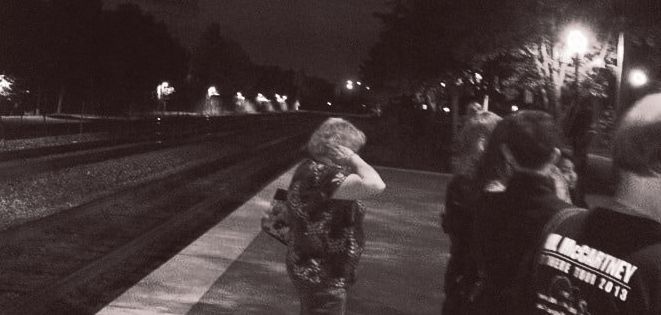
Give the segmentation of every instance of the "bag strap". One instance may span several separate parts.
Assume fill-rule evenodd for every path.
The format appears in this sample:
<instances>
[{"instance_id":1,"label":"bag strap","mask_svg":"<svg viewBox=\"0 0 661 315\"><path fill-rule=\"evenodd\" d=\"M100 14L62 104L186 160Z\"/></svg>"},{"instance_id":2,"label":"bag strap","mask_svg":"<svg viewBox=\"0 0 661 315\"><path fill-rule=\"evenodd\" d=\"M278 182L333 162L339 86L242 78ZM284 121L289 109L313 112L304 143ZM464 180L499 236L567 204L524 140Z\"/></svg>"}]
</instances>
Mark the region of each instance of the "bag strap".
<instances>
[{"instance_id":1,"label":"bag strap","mask_svg":"<svg viewBox=\"0 0 661 315\"><path fill-rule=\"evenodd\" d=\"M541 252L541 248L546 240L546 237L570 218L586 213L589 210L579 207L567 207L554 214L552 218L545 224L541 232L538 236L534 249L531 256L524 257L519 264L515 278L515 282L518 282L534 278L536 276L538 269L535 261ZM509 301L510 303L514 302L514 305L509 305L510 310L518 310L518 312L526 307L524 304L517 304L519 302ZM513 288L517 288L520 284L516 283ZM526 279L528 274L531 276L527 279ZM519 292L510 292L513 293L517 293L517 297ZM523 303L527 302L523 298ZM518 289L523 289L520 286Z\"/></svg>"},{"instance_id":2,"label":"bag strap","mask_svg":"<svg viewBox=\"0 0 661 315\"><path fill-rule=\"evenodd\" d=\"M545 224L541 232L538 236L536 245L534 248L532 259L536 259L541 252L541 249L548 235L554 231L565 222L569 219L578 215L587 213L588 209L577 207L567 207L554 214L552 218ZM536 266L533 262L532 269L525 268L527 261L524 259L519 267L518 275L523 276L527 271L531 271L531 275L535 277L537 270ZM517 279L521 279L523 277L517 277Z\"/></svg>"}]
</instances>

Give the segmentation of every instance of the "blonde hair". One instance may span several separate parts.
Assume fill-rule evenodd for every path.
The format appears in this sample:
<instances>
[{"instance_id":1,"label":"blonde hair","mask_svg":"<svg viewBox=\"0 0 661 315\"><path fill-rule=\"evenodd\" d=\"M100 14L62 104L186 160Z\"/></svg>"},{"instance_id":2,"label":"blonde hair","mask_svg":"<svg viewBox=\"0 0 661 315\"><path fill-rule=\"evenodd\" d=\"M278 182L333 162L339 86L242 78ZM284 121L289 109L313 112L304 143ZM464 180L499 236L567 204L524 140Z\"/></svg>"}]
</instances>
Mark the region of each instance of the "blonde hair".
<instances>
[{"instance_id":1,"label":"blonde hair","mask_svg":"<svg viewBox=\"0 0 661 315\"><path fill-rule=\"evenodd\" d=\"M497 124L502 118L494 113L487 111L479 111L467 120L464 126L458 135L455 150L455 154L452 162L454 173L470 177L474 177L477 166L486 146L490 136ZM482 140L484 147L480 147L479 144Z\"/></svg>"},{"instance_id":2,"label":"blonde hair","mask_svg":"<svg viewBox=\"0 0 661 315\"><path fill-rule=\"evenodd\" d=\"M366 144L366 137L364 133L349 122L341 118L329 118L317 128L317 129L312 135L307 144L307 151L312 157L317 159L329 157L329 146L336 146L341 145L349 148L355 152L359 151Z\"/></svg>"}]
</instances>

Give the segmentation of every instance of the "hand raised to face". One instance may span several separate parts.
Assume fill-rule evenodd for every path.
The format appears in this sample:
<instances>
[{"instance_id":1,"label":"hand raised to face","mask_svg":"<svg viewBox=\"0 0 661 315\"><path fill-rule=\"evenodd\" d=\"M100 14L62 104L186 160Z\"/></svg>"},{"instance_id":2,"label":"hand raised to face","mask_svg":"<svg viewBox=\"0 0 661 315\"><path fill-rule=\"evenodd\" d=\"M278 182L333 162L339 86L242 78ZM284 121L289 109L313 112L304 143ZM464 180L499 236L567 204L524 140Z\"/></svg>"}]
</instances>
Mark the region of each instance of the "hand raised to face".
<instances>
[{"instance_id":1,"label":"hand raised to face","mask_svg":"<svg viewBox=\"0 0 661 315\"><path fill-rule=\"evenodd\" d=\"M347 147L340 145L330 145L328 146L330 158L334 160L337 164L345 165L349 164L351 157L356 154L354 151Z\"/></svg>"}]
</instances>

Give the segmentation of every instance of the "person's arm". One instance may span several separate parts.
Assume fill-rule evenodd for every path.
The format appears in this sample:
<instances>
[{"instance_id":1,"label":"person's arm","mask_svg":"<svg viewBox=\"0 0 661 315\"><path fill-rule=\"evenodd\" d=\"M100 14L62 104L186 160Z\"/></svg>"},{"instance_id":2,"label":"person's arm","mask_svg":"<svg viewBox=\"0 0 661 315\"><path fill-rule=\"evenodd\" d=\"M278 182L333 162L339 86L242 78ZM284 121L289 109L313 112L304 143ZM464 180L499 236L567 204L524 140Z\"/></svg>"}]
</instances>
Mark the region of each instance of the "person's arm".
<instances>
[{"instance_id":1,"label":"person's arm","mask_svg":"<svg viewBox=\"0 0 661 315\"><path fill-rule=\"evenodd\" d=\"M333 194L333 198L351 200L360 199L376 195L380 193L385 189L386 185L374 168L368 164L357 154L347 148L342 147L339 149L345 151L341 153L345 156L344 162L353 167L355 174L349 174L346 178Z\"/></svg>"}]
</instances>

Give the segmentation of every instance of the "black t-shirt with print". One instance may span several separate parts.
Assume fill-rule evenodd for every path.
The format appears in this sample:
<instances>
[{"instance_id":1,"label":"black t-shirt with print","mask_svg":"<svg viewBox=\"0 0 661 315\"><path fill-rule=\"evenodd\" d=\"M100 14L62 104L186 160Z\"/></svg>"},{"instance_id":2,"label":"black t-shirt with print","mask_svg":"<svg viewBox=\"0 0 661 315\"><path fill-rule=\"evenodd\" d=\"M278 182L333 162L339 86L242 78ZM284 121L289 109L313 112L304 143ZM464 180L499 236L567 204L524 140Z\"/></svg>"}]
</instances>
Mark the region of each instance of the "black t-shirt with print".
<instances>
[{"instance_id":1,"label":"black t-shirt with print","mask_svg":"<svg viewBox=\"0 0 661 315\"><path fill-rule=\"evenodd\" d=\"M597 208L585 214L576 216L569 219L547 237L537 258L537 272L534 283L536 290L534 305L536 314L588 314L597 315L620 314L661 314L661 224L648 219L627 215L604 208Z\"/></svg>"}]
</instances>

